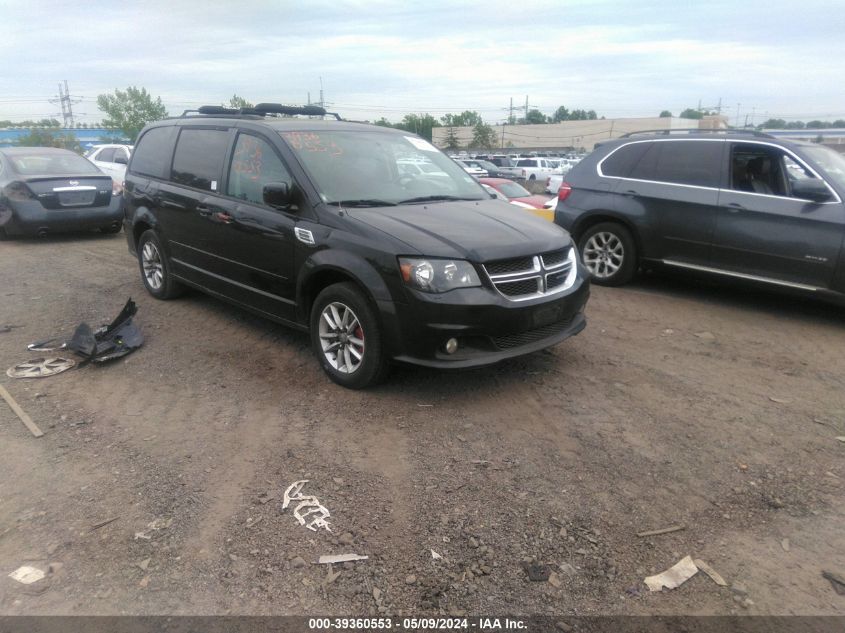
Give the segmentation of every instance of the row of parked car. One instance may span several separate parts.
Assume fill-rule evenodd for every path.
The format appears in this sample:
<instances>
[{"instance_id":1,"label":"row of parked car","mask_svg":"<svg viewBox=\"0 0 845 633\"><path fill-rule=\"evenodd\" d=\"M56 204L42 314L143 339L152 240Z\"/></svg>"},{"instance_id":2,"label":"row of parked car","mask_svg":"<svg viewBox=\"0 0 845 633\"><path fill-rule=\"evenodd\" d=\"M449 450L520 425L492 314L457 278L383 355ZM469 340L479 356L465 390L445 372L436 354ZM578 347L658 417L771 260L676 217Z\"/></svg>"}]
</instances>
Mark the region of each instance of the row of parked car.
<instances>
[{"instance_id":1,"label":"row of parked car","mask_svg":"<svg viewBox=\"0 0 845 633\"><path fill-rule=\"evenodd\" d=\"M173 299L186 287L198 289L310 334L314 354L332 381L356 389L381 381L393 361L443 368L475 367L549 347L583 330L590 282L616 286L630 281L642 266L664 266L736 278L842 299L845 295L845 158L825 147L746 133L645 134L605 142L568 172L545 222L537 217L539 201L512 179L476 178L424 139L401 131L342 121L302 118L324 113L320 108L262 104L245 112L212 106L146 126L130 153L122 192L94 164L68 151L45 148L0 149L0 228L10 234L72 225L119 231L112 219L117 211L146 290L157 299Z\"/></svg>"}]
</instances>

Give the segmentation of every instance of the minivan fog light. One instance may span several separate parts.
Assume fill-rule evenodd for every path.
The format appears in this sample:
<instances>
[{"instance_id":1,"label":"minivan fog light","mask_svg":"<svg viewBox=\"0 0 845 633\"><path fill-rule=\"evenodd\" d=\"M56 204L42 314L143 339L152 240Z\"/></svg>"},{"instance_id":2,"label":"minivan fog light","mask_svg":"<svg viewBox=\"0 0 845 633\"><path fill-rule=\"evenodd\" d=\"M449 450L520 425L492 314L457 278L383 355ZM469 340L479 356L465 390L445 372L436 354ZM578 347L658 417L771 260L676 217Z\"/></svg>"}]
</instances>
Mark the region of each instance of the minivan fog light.
<instances>
[{"instance_id":1,"label":"minivan fog light","mask_svg":"<svg viewBox=\"0 0 845 633\"><path fill-rule=\"evenodd\" d=\"M453 354L457 351L458 347L458 341L454 338L450 338L445 345L445 349L448 354Z\"/></svg>"}]
</instances>

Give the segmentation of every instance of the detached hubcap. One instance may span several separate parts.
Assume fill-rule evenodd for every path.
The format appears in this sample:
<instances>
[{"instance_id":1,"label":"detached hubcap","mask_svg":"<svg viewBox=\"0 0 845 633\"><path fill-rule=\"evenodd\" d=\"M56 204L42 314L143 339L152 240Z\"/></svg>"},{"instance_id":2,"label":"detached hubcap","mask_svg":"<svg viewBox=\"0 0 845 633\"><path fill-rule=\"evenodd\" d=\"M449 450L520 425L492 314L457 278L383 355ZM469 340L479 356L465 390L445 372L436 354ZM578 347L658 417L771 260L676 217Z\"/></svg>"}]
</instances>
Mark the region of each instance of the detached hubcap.
<instances>
[{"instance_id":1,"label":"detached hubcap","mask_svg":"<svg viewBox=\"0 0 845 633\"><path fill-rule=\"evenodd\" d=\"M319 328L319 336L322 350L327 361L336 370L342 373L351 374L358 370L363 362L365 350L364 333L360 323L353 310L341 302L332 302L325 307L320 315Z\"/></svg>"},{"instance_id":2,"label":"detached hubcap","mask_svg":"<svg viewBox=\"0 0 845 633\"><path fill-rule=\"evenodd\" d=\"M624 259L624 247L618 236L609 232L595 233L586 243L582 255L583 262L593 275L598 278L608 278L617 272L622 266Z\"/></svg>"},{"instance_id":3,"label":"detached hubcap","mask_svg":"<svg viewBox=\"0 0 845 633\"><path fill-rule=\"evenodd\" d=\"M144 276L149 286L154 290L158 290L162 287L163 281L163 267L160 254L156 246L150 240L144 244L142 251L142 265Z\"/></svg>"}]
</instances>

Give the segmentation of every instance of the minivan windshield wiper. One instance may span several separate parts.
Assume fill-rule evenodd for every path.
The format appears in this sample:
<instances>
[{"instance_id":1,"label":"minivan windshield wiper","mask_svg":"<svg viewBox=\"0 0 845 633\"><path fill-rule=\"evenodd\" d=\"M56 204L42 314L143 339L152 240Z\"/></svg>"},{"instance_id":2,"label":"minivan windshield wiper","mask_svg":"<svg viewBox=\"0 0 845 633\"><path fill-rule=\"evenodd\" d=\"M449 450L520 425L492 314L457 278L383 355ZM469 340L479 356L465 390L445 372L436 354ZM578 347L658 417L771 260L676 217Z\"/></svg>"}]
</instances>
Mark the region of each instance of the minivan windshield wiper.
<instances>
[{"instance_id":1,"label":"minivan windshield wiper","mask_svg":"<svg viewBox=\"0 0 845 633\"><path fill-rule=\"evenodd\" d=\"M474 201L483 199L484 198L464 197L449 195L430 195L428 196L423 196L406 199L399 202L399 204L406 204L441 201L456 201L460 200L467 201L473 200Z\"/></svg>"},{"instance_id":2,"label":"minivan windshield wiper","mask_svg":"<svg viewBox=\"0 0 845 633\"><path fill-rule=\"evenodd\" d=\"M391 202L379 199L351 199L347 200L333 201L327 204L349 207L377 207L396 206L396 203Z\"/></svg>"}]
</instances>

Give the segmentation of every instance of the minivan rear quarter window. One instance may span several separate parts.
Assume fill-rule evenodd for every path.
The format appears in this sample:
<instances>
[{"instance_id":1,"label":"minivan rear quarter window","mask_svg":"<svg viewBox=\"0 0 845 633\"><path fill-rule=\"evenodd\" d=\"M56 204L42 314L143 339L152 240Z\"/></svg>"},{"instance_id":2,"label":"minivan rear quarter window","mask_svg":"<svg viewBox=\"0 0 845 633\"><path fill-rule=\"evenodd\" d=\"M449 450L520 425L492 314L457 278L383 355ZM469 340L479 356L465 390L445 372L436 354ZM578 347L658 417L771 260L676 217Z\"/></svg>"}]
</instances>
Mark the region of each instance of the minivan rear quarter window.
<instances>
[{"instance_id":1,"label":"minivan rear quarter window","mask_svg":"<svg viewBox=\"0 0 845 633\"><path fill-rule=\"evenodd\" d=\"M131 171L142 175L160 178L166 178L169 171L172 154L172 137L175 127L156 127L148 130L139 140L132 157Z\"/></svg>"},{"instance_id":2,"label":"minivan rear quarter window","mask_svg":"<svg viewBox=\"0 0 845 633\"><path fill-rule=\"evenodd\" d=\"M222 168L229 140L229 132L226 130L185 128L181 131L177 143L173 163L171 179L175 182L188 186L209 191L218 191Z\"/></svg>"}]
</instances>

